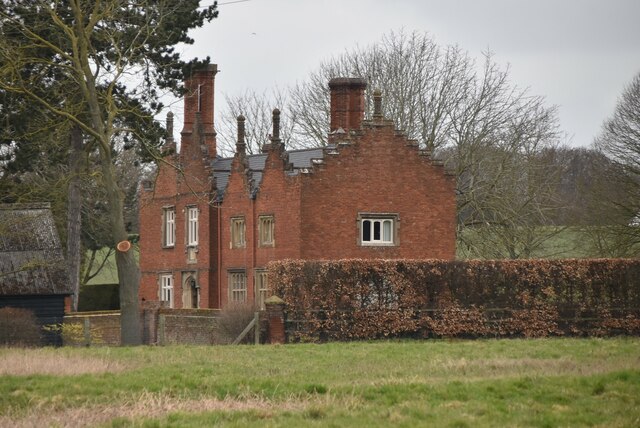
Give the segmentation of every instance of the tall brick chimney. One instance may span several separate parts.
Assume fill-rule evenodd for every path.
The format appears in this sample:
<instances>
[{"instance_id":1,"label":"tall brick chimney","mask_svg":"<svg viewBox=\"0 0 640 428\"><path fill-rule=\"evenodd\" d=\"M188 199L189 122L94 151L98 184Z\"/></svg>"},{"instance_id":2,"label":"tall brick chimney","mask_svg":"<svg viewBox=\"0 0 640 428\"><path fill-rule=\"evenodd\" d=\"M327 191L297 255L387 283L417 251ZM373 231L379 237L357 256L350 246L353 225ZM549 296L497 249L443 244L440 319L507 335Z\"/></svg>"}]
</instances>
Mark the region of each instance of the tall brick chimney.
<instances>
[{"instance_id":1,"label":"tall brick chimney","mask_svg":"<svg viewBox=\"0 0 640 428\"><path fill-rule=\"evenodd\" d=\"M361 78L334 78L329 81L330 95L330 135L337 135L335 131L342 129L348 134L350 130L355 130L361 128L361 123L364 118L365 105L364 92L367 85L366 81Z\"/></svg>"},{"instance_id":2,"label":"tall brick chimney","mask_svg":"<svg viewBox=\"0 0 640 428\"><path fill-rule=\"evenodd\" d=\"M208 148L209 156L216 157L216 133L214 129L214 86L215 76L218 70L216 64L211 64L202 68L194 70L190 77L186 78L185 82L184 115L184 125L181 132L183 144L188 144L193 133L195 124L198 116L202 123L201 124L203 142Z\"/></svg>"}]
</instances>

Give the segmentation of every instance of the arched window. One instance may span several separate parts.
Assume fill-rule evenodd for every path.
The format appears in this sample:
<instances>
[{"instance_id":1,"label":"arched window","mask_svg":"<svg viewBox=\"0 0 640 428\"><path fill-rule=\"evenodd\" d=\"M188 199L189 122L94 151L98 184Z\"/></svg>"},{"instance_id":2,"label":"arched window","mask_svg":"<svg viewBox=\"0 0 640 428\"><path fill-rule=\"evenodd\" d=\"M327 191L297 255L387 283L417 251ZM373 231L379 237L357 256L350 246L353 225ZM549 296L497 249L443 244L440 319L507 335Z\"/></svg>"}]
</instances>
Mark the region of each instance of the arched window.
<instances>
[{"instance_id":1,"label":"arched window","mask_svg":"<svg viewBox=\"0 0 640 428\"><path fill-rule=\"evenodd\" d=\"M190 278L189 283L189 287L191 294L191 304L192 308L198 308L199 306L199 294L200 288L194 278Z\"/></svg>"}]
</instances>

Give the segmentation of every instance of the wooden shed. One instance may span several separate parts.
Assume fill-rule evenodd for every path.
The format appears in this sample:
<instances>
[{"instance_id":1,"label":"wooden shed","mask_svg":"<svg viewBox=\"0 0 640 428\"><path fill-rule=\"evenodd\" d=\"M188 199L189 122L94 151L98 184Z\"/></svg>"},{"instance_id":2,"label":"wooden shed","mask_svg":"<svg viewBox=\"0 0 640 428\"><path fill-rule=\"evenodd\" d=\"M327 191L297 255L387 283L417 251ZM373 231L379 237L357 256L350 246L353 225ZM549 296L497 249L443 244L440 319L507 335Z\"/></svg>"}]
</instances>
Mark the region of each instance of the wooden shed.
<instances>
[{"instance_id":1,"label":"wooden shed","mask_svg":"<svg viewBox=\"0 0 640 428\"><path fill-rule=\"evenodd\" d=\"M49 203L32 203L30 204L0 204L0 307L11 307L28 309L34 313L40 325L62 324L65 308L69 307L72 292L68 280L67 269L60 242L51 211ZM61 345L60 335L50 331L43 331L43 343L50 345Z\"/></svg>"}]
</instances>

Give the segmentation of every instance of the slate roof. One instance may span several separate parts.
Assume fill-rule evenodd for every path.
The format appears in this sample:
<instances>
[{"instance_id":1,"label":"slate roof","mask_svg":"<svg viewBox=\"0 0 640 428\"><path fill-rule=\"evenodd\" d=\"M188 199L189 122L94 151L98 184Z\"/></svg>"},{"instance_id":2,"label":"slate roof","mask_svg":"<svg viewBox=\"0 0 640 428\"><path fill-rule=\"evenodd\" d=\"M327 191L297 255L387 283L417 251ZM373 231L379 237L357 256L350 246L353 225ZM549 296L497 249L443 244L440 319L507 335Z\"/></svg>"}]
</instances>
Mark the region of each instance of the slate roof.
<instances>
[{"instance_id":1,"label":"slate roof","mask_svg":"<svg viewBox=\"0 0 640 428\"><path fill-rule=\"evenodd\" d=\"M39 204L0 204L0 296L15 295L71 294L65 262L59 238L48 202Z\"/></svg>"},{"instance_id":2,"label":"slate roof","mask_svg":"<svg viewBox=\"0 0 640 428\"><path fill-rule=\"evenodd\" d=\"M287 151L289 161L292 165L292 170L286 172L290 175L296 175L305 170L312 167L314 160L321 160L324 158L325 150L334 150L335 146L328 146L324 148L316 148ZM233 159L233 157L229 158L218 158L213 161L212 165L217 186L218 193L221 195L227 187ZM267 156L266 152L261 154L249 155L247 157L253 180L252 187L252 195L256 193L260 186Z\"/></svg>"}]
</instances>

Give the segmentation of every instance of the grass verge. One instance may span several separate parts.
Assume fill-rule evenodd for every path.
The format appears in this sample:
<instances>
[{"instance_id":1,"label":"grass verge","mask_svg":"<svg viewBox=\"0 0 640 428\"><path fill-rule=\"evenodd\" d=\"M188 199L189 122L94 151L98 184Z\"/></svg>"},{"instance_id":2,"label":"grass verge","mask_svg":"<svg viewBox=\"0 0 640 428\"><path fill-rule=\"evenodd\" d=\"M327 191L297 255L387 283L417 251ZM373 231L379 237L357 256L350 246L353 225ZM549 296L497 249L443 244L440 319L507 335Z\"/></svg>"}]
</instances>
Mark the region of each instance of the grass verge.
<instances>
[{"instance_id":1,"label":"grass verge","mask_svg":"<svg viewBox=\"0 0 640 428\"><path fill-rule=\"evenodd\" d=\"M640 338L589 339L560 339L528 340L424 341L313 344L280 346L158 347L73 349L0 349L0 361L13 361L0 379L0 426L95 426L205 426L216 424L227 426L289 426L293 425L380 426L396 425L479 426L640 426ZM43 362L50 358L59 369L20 369L31 359ZM84 361L88 366L100 362L101 370L79 373Z\"/></svg>"}]
</instances>

